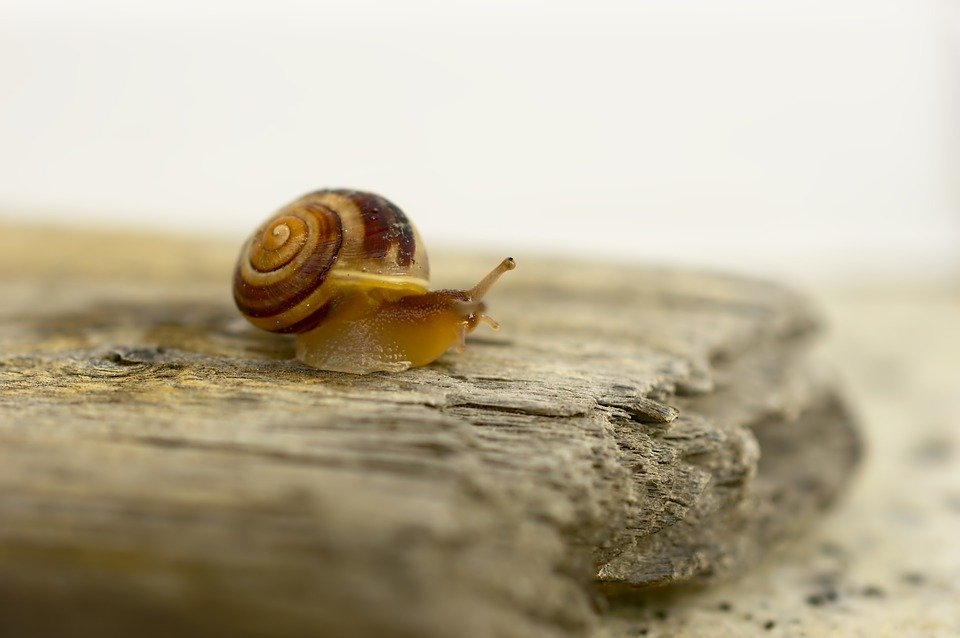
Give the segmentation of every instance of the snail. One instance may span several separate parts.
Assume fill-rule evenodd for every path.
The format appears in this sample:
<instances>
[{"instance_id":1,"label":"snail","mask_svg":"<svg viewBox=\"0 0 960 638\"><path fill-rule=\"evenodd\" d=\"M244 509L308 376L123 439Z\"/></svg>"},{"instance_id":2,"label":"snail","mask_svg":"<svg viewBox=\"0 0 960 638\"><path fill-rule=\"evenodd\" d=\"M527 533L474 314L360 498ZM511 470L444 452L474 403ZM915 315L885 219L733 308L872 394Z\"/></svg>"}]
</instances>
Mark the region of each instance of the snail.
<instances>
[{"instance_id":1,"label":"snail","mask_svg":"<svg viewBox=\"0 0 960 638\"><path fill-rule=\"evenodd\" d=\"M429 290L428 256L417 230L398 207L379 195L354 190L332 189L312 192L281 208L254 232L241 250L234 274L233 294L236 305L246 319L256 327L273 332L296 334L296 358L315 368L359 374L381 371L398 371L429 364L454 345L463 352L466 337L482 321L496 331L500 326L485 313L484 297L501 275L516 266L513 258L505 259L470 290Z\"/></svg>"}]
</instances>

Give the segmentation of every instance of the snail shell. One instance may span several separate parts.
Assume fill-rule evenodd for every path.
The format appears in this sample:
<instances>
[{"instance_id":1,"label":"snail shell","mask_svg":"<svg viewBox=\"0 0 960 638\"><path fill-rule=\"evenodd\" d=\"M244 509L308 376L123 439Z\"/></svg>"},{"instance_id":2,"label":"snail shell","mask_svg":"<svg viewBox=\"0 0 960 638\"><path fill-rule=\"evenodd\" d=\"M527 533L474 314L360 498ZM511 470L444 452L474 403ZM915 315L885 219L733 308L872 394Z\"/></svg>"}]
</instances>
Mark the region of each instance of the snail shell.
<instances>
[{"instance_id":1,"label":"snail shell","mask_svg":"<svg viewBox=\"0 0 960 638\"><path fill-rule=\"evenodd\" d=\"M423 242L412 223L398 207L379 195L354 190L332 189L312 192L283 207L256 230L242 248L234 274L233 296L237 306L248 322L267 331L297 334L297 357L309 365L322 369L362 374L377 371L397 371L430 363L454 344L463 350L466 336L483 320L496 330L499 325L485 314L484 295L503 273L515 266L509 257L471 289L430 291L428 260Z\"/></svg>"},{"instance_id":2,"label":"snail shell","mask_svg":"<svg viewBox=\"0 0 960 638\"><path fill-rule=\"evenodd\" d=\"M388 200L375 194L349 190L321 190L304 196L282 208L256 231L243 249L234 274L234 299L242 314L258 328L281 333L301 333L311 330L328 315L331 300L344 288L366 285L408 293L423 293L429 289L429 266L422 240L414 226L400 209Z\"/></svg>"}]
</instances>

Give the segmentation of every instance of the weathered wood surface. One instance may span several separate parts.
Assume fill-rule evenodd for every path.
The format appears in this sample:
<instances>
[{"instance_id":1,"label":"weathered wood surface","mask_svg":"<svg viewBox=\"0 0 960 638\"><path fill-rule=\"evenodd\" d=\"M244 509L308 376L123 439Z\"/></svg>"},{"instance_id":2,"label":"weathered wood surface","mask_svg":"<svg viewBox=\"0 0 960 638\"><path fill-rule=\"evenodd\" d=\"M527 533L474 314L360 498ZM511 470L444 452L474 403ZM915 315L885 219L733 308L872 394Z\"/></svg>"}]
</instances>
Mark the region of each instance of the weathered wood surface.
<instances>
[{"instance_id":1,"label":"weathered wood surface","mask_svg":"<svg viewBox=\"0 0 960 638\"><path fill-rule=\"evenodd\" d=\"M852 284L837 279L817 285L818 297L831 327L824 346L868 435L868 451L839 507L835 507L804 534L781 547L761 563L736 578L710 584L612 592L596 638L674 637L739 638L756 636L829 638L895 637L954 638L960 635L960 445L960 278L938 283L916 277L897 285L884 278ZM764 442L761 469L770 456Z\"/></svg>"},{"instance_id":2,"label":"weathered wood surface","mask_svg":"<svg viewBox=\"0 0 960 638\"><path fill-rule=\"evenodd\" d=\"M817 322L804 300L774 285L715 275L519 259L491 298L491 312L505 327L499 334L478 331L463 355L451 354L425 369L360 377L315 371L295 361L289 339L258 332L240 319L228 296L234 247L171 239L12 228L0 234L0 400L0 622L8 635L131 635L223 635L572 636L589 634L603 605L590 582L607 589L706 578L744 568L774 541L803 527L839 491L859 455L857 434L830 385L806 360ZM471 283L491 261L432 255L436 284Z\"/></svg>"}]
</instances>

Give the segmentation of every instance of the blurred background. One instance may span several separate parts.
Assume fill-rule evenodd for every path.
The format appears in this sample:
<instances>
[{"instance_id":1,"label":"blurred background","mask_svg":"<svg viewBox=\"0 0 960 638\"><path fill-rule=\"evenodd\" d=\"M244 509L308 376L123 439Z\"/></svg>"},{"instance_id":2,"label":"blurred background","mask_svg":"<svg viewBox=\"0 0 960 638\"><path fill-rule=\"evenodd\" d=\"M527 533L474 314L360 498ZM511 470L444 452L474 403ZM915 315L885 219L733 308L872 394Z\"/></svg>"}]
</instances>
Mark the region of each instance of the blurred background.
<instances>
[{"instance_id":1,"label":"blurred background","mask_svg":"<svg viewBox=\"0 0 960 638\"><path fill-rule=\"evenodd\" d=\"M953 279L960 271L960 4L947 0L843 0L582 2L501 0L466 2L364 0L340 3L227 1L1 0L0 22L0 223L57 222L83 226L162 229L234 239L246 234L274 209L304 192L328 185L376 190L410 213L430 246L567 254L601 259L663 261L803 278Z\"/></svg>"}]
</instances>

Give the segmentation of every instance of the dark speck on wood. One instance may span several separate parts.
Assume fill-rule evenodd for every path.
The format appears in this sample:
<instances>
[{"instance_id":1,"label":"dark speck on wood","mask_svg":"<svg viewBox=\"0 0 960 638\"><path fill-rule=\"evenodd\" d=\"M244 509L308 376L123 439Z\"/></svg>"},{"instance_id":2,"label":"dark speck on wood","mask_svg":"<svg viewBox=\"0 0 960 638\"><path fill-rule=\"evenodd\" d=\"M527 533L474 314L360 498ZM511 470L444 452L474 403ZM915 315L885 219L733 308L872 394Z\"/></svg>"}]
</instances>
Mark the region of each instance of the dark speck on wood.
<instances>
[{"instance_id":1,"label":"dark speck on wood","mask_svg":"<svg viewBox=\"0 0 960 638\"><path fill-rule=\"evenodd\" d=\"M922 585L927 581L924 575L918 572L906 572L901 577L904 582L913 585Z\"/></svg>"}]
</instances>

